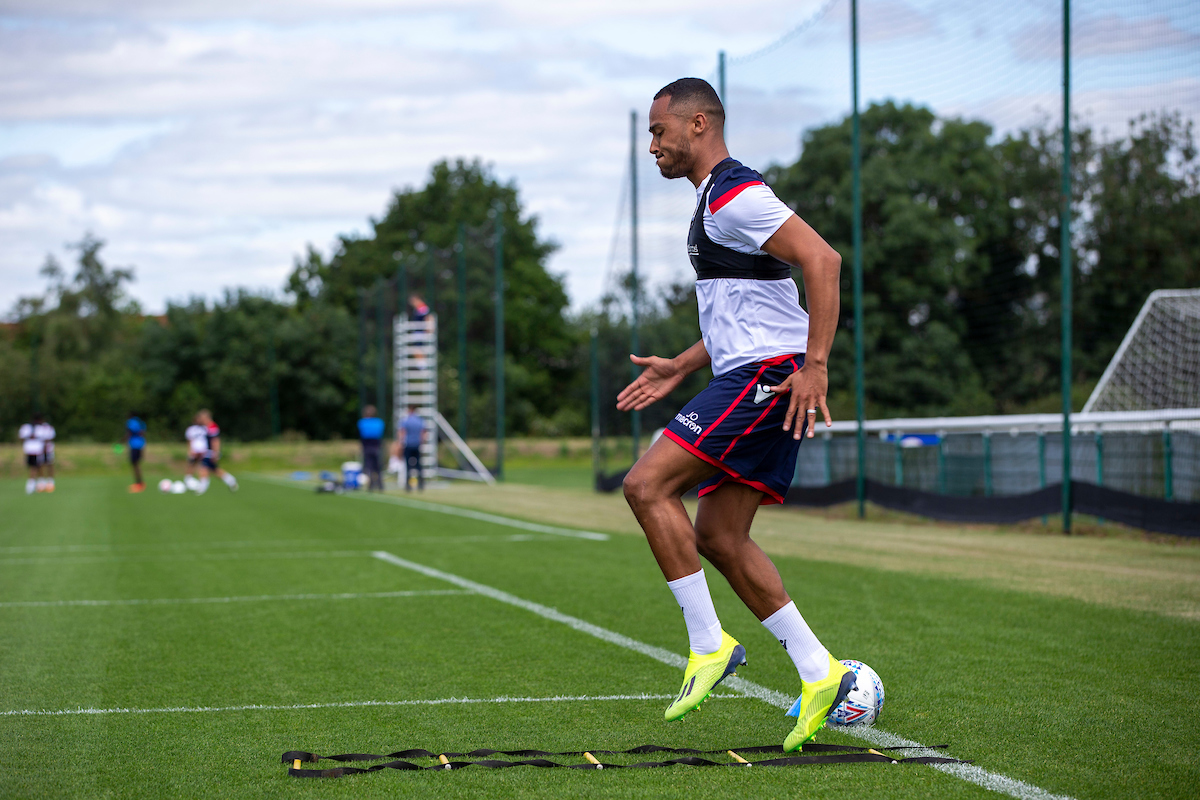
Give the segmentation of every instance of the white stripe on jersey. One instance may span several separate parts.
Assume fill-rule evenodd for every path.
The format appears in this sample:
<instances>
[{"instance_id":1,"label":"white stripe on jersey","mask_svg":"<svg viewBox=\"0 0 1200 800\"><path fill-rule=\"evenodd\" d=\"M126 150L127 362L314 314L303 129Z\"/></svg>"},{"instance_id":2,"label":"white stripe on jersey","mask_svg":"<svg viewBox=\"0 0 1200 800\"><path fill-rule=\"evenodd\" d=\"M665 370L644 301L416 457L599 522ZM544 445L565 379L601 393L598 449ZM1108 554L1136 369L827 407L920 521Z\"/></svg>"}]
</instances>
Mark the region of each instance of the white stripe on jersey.
<instances>
[{"instance_id":1,"label":"white stripe on jersey","mask_svg":"<svg viewBox=\"0 0 1200 800\"><path fill-rule=\"evenodd\" d=\"M697 281L696 286L702 337L711 359L714 376L742 366L784 354L804 353L807 347L808 315L800 305L798 287L793 279L769 280L718 278ZM761 254L761 246L794 214L764 183L746 187L712 213L709 205L720 198L709 197L703 208L705 232L714 243L742 253ZM697 204L711 180L710 174L697 189Z\"/></svg>"}]
</instances>

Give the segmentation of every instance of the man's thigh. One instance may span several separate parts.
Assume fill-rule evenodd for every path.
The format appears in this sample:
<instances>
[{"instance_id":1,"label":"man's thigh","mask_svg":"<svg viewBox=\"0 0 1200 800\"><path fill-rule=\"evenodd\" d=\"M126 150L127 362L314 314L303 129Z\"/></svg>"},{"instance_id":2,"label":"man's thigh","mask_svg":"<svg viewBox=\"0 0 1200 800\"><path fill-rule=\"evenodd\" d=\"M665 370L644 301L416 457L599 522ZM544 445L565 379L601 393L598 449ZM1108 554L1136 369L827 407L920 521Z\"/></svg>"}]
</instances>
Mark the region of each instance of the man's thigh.
<instances>
[{"instance_id":1,"label":"man's thigh","mask_svg":"<svg viewBox=\"0 0 1200 800\"><path fill-rule=\"evenodd\" d=\"M720 470L694 455L666 436L661 436L638 461L630 471L625 481L626 491L649 492L656 494L680 495Z\"/></svg>"},{"instance_id":2,"label":"man's thigh","mask_svg":"<svg viewBox=\"0 0 1200 800\"><path fill-rule=\"evenodd\" d=\"M764 496L762 492L750 486L733 481L728 481L699 499L694 527L697 533L698 544L738 541L748 538L752 522Z\"/></svg>"}]
</instances>

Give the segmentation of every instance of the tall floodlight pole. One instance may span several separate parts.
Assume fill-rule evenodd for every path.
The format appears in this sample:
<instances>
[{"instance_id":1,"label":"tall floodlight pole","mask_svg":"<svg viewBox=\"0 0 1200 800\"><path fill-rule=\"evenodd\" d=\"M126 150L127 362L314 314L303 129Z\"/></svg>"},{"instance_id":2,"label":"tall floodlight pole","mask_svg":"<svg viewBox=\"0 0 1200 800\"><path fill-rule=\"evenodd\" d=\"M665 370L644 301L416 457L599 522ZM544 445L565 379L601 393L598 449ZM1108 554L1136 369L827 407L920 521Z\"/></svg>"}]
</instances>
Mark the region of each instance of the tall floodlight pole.
<instances>
[{"instance_id":1,"label":"tall floodlight pole","mask_svg":"<svg viewBox=\"0 0 1200 800\"><path fill-rule=\"evenodd\" d=\"M467 408L468 403L466 297L465 230L465 225L460 222L457 227L457 242L456 246L457 258L457 340L459 389L458 432L461 437L466 438L468 421Z\"/></svg>"},{"instance_id":2,"label":"tall floodlight pole","mask_svg":"<svg viewBox=\"0 0 1200 800\"><path fill-rule=\"evenodd\" d=\"M495 281L495 380L496 438L496 463L495 478L502 480L505 430L505 371L504 300L504 268L503 245L504 228L501 208L495 207L496 222L494 259Z\"/></svg>"},{"instance_id":3,"label":"tall floodlight pole","mask_svg":"<svg viewBox=\"0 0 1200 800\"><path fill-rule=\"evenodd\" d=\"M631 319L631 352L639 355L639 317L640 293L638 267L638 218L637 165L637 113L634 109L631 113L630 144L631 208L631 299L632 314ZM634 409L631 413L632 462L637 462L639 455L640 423L640 412ZM632 379L636 380L640 371L636 365L631 365Z\"/></svg>"},{"instance_id":4,"label":"tall floodlight pole","mask_svg":"<svg viewBox=\"0 0 1200 800\"><path fill-rule=\"evenodd\" d=\"M1070 228L1071 212L1071 148L1070 113L1070 0L1063 0L1063 150L1060 224L1061 238L1060 247L1061 269L1061 358L1062 434L1062 521L1064 534L1070 534L1072 525L1071 413L1072 343L1072 253Z\"/></svg>"},{"instance_id":5,"label":"tall floodlight pole","mask_svg":"<svg viewBox=\"0 0 1200 800\"><path fill-rule=\"evenodd\" d=\"M387 420L386 407L386 373L385 358L387 352L385 318L385 287L382 279L377 279L375 289L376 345L377 349L376 360L376 406L378 415L382 420Z\"/></svg>"},{"instance_id":6,"label":"tall floodlight pole","mask_svg":"<svg viewBox=\"0 0 1200 800\"><path fill-rule=\"evenodd\" d=\"M851 0L852 72L852 229L855 374L857 467L856 490L859 518L865 518L866 485L865 410L863 291L861 165L859 100L859 69L857 23L857 0Z\"/></svg>"},{"instance_id":7,"label":"tall floodlight pole","mask_svg":"<svg viewBox=\"0 0 1200 800\"><path fill-rule=\"evenodd\" d=\"M599 376L598 333L597 327L593 327L590 332L590 387L593 472L595 477L600 474L600 399Z\"/></svg>"},{"instance_id":8,"label":"tall floodlight pole","mask_svg":"<svg viewBox=\"0 0 1200 800\"><path fill-rule=\"evenodd\" d=\"M281 431L278 384L276 363L275 333L273 329L268 335L268 369L271 434L273 438L277 438Z\"/></svg>"},{"instance_id":9,"label":"tall floodlight pole","mask_svg":"<svg viewBox=\"0 0 1200 800\"><path fill-rule=\"evenodd\" d=\"M726 104L726 55L724 50L718 52L718 94L722 104Z\"/></svg>"},{"instance_id":10,"label":"tall floodlight pole","mask_svg":"<svg viewBox=\"0 0 1200 800\"><path fill-rule=\"evenodd\" d=\"M359 332L357 365L358 373L358 407L359 413L366 404L365 354L366 342L366 292L365 288L358 288L359 310Z\"/></svg>"}]
</instances>

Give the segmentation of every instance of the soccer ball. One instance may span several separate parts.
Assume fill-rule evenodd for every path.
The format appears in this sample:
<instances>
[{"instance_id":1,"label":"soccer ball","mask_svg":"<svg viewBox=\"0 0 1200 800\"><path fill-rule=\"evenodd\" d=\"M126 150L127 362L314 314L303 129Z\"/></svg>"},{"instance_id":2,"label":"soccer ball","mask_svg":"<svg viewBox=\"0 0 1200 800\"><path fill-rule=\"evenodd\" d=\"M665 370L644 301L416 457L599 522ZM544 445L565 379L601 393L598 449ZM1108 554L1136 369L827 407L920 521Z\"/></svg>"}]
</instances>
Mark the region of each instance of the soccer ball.
<instances>
[{"instance_id":1,"label":"soccer ball","mask_svg":"<svg viewBox=\"0 0 1200 800\"><path fill-rule=\"evenodd\" d=\"M856 674L856 685L848 694L845 700L832 711L828 719L830 724L842 726L863 725L870 725L874 723L884 704L884 687L877 673L864 663L854 660L842 660L843 664Z\"/></svg>"},{"instance_id":2,"label":"soccer ball","mask_svg":"<svg viewBox=\"0 0 1200 800\"><path fill-rule=\"evenodd\" d=\"M172 482L169 478L164 478L159 482L158 487L160 492L167 493L171 491L172 486Z\"/></svg>"},{"instance_id":3,"label":"soccer ball","mask_svg":"<svg viewBox=\"0 0 1200 800\"><path fill-rule=\"evenodd\" d=\"M185 484L181 481L176 481L171 484L170 491L171 494L184 494L187 490Z\"/></svg>"}]
</instances>

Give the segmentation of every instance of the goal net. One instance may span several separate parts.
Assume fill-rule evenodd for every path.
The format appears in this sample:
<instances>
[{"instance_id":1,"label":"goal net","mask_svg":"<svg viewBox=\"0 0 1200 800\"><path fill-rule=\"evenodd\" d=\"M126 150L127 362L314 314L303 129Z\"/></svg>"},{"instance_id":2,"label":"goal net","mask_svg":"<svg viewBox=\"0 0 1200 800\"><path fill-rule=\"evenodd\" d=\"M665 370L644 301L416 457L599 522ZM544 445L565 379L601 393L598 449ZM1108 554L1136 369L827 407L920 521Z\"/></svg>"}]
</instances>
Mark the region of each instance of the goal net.
<instances>
[{"instance_id":1,"label":"goal net","mask_svg":"<svg viewBox=\"0 0 1200 800\"><path fill-rule=\"evenodd\" d=\"M1200 289L1158 290L1151 293L1084 407L1083 411L1141 411L1200 407Z\"/></svg>"}]
</instances>

